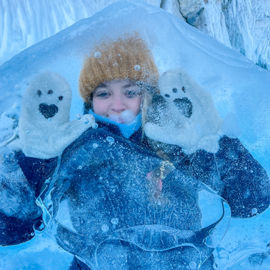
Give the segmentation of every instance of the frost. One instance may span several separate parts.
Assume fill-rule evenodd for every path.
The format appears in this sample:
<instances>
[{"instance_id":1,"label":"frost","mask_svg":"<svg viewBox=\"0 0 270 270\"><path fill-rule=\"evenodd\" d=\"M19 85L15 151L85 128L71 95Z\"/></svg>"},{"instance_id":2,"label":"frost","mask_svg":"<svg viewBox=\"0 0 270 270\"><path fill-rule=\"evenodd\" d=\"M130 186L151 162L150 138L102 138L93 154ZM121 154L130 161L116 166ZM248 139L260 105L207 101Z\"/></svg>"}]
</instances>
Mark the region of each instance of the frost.
<instances>
[{"instance_id":1,"label":"frost","mask_svg":"<svg viewBox=\"0 0 270 270\"><path fill-rule=\"evenodd\" d=\"M139 71L141 69L140 65L135 65L134 68L135 71Z\"/></svg>"},{"instance_id":2,"label":"frost","mask_svg":"<svg viewBox=\"0 0 270 270\"><path fill-rule=\"evenodd\" d=\"M125 123L127 124L133 122L136 117L136 115L130 110L126 110L124 111L119 114L111 114L110 113L109 118L112 120L118 123L122 123L121 124Z\"/></svg>"},{"instance_id":3,"label":"frost","mask_svg":"<svg viewBox=\"0 0 270 270\"><path fill-rule=\"evenodd\" d=\"M196 262L192 261L189 263L190 270L191 269L197 269L197 265Z\"/></svg>"},{"instance_id":4,"label":"frost","mask_svg":"<svg viewBox=\"0 0 270 270\"><path fill-rule=\"evenodd\" d=\"M252 208L251 213L252 216L257 214L258 211L257 208Z\"/></svg>"},{"instance_id":5,"label":"frost","mask_svg":"<svg viewBox=\"0 0 270 270\"><path fill-rule=\"evenodd\" d=\"M117 225L119 221L118 218L113 218L112 217L111 222L113 225Z\"/></svg>"},{"instance_id":6,"label":"frost","mask_svg":"<svg viewBox=\"0 0 270 270\"><path fill-rule=\"evenodd\" d=\"M15 155L14 152L6 152L5 154L4 152L3 158L4 156L4 160L11 160L15 161L14 157L15 159Z\"/></svg>"},{"instance_id":7,"label":"frost","mask_svg":"<svg viewBox=\"0 0 270 270\"><path fill-rule=\"evenodd\" d=\"M92 145L95 150L99 145L97 143L93 143L93 145Z\"/></svg>"},{"instance_id":8,"label":"frost","mask_svg":"<svg viewBox=\"0 0 270 270\"><path fill-rule=\"evenodd\" d=\"M97 58L101 58L101 53L98 51L97 50L94 54L94 57Z\"/></svg>"},{"instance_id":9,"label":"frost","mask_svg":"<svg viewBox=\"0 0 270 270\"><path fill-rule=\"evenodd\" d=\"M102 231L104 232L108 232L109 228L110 227L106 224L103 224L101 228Z\"/></svg>"},{"instance_id":10,"label":"frost","mask_svg":"<svg viewBox=\"0 0 270 270\"><path fill-rule=\"evenodd\" d=\"M13 134L14 123L14 119L10 118L9 116L4 113L3 112L0 116L0 142L5 139L6 139L11 136L12 132Z\"/></svg>"},{"instance_id":11,"label":"frost","mask_svg":"<svg viewBox=\"0 0 270 270\"><path fill-rule=\"evenodd\" d=\"M115 141L113 137L109 136L106 137L107 143L108 141L111 146Z\"/></svg>"},{"instance_id":12,"label":"frost","mask_svg":"<svg viewBox=\"0 0 270 270\"><path fill-rule=\"evenodd\" d=\"M85 119L84 122L84 124L89 124L90 120L89 122L89 119Z\"/></svg>"},{"instance_id":13,"label":"frost","mask_svg":"<svg viewBox=\"0 0 270 270\"><path fill-rule=\"evenodd\" d=\"M134 121L135 117L134 113L129 110L125 110L122 114L122 117L125 123L132 123L130 122Z\"/></svg>"},{"instance_id":14,"label":"frost","mask_svg":"<svg viewBox=\"0 0 270 270\"><path fill-rule=\"evenodd\" d=\"M17 165L17 160L13 157L15 156L9 155L4 155L3 157L3 162L1 157L0 159L0 163L1 169L3 172L11 172L9 173L13 172L13 173L19 168L20 168L18 164ZM16 179L12 179L13 182Z\"/></svg>"}]
</instances>

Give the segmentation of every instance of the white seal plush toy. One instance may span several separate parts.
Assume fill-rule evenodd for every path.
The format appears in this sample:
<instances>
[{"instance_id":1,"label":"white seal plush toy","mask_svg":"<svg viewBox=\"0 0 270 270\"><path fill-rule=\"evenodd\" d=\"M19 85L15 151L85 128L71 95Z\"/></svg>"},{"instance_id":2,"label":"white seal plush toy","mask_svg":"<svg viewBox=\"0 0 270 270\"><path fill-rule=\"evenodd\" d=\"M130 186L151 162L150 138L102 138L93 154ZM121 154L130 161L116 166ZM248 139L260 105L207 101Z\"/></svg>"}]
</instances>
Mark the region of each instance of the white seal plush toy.
<instances>
[{"instance_id":1,"label":"white seal plush toy","mask_svg":"<svg viewBox=\"0 0 270 270\"><path fill-rule=\"evenodd\" d=\"M169 70L161 75L159 82L160 95L153 97L152 107L150 107L145 127L145 133L152 140L172 145L177 145L181 147L186 154L190 154L200 149L214 153L218 151L219 146L218 142L221 135L221 121L219 117L209 94L196 83L187 73L182 70Z\"/></svg>"},{"instance_id":2,"label":"white seal plush toy","mask_svg":"<svg viewBox=\"0 0 270 270\"><path fill-rule=\"evenodd\" d=\"M30 157L46 159L59 156L65 148L77 138L87 129L96 125L93 116L89 115L84 115L80 120L69 121L69 115L71 103L71 97L72 93L69 85L65 79L56 73L48 72L37 75L32 79L23 97L21 112L18 131L19 139L11 143L11 148L20 149L24 152L25 155Z\"/></svg>"}]
</instances>

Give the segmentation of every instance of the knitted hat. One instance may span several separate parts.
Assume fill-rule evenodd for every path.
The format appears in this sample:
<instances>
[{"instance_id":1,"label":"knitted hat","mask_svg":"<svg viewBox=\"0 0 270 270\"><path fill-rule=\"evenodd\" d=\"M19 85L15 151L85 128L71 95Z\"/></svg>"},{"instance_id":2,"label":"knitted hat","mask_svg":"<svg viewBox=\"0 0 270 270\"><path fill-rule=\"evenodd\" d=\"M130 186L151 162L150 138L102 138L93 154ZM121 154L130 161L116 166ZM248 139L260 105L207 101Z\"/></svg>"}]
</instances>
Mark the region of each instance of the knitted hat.
<instances>
[{"instance_id":1,"label":"knitted hat","mask_svg":"<svg viewBox=\"0 0 270 270\"><path fill-rule=\"evenodd\" d=\"M119 38L118 40L111 42L104 42L93 49L89 57L85 61L80 74L79 85L80 93L86 103L90 103L91 99L91 95L98 85L106 81L122 79L128 79L145 83L152 85L156 85L158 78L158 72L150 51L144 41L136 34L125 38Z\"/></svg>"}]
</instances>

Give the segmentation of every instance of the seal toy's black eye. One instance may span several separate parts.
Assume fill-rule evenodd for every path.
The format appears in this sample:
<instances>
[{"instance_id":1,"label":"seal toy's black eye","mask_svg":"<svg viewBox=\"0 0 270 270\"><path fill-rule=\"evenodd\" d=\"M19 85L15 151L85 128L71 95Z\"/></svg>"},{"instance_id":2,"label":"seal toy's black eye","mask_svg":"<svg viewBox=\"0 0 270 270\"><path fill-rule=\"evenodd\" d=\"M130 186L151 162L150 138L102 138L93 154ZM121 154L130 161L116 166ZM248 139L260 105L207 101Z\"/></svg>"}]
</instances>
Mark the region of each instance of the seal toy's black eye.
<instances>
[{"instance_id":1,"label":"seal toy's black eye","mask_svg":"<svg viewBox=\"0 0 270 270\"><path fill-rule=\"evenodd\" d=\"M165 94L165 97L169 98L171 96L169 94Z\"/></svg>"},{"instance_id":2,"label":"seal toy's black eye","mask_svg":"<svg viewBox=\"0 0 270 270\"><path fill-rule=\"evenodd\" d=\"M182 90L185 94L186 91L184 86L183 85Z\"/></svg>"},{"instance_id":3,"label":"seal toy's black eye","mask_svg":"<svg viewBox=\"0 0 270 270\"><path fill-rule=\"evenodd\" d=\"M59 96L58 98L60 101L63 100L63 96Z\"/></svg>"},{"instance_id":4,"label":"seal toy's black eye","mask_svg":"<svg viewBox=\"0 0 270 270\"><path fill-rule=\"evenodd\" d=\"M37 95L40 97L42 94L41 90L37 90Z\"/></svg>"},{"instance_id":5,"label":"seal toy's black eye","mask_svg":"<svg viewBox=\"0 0 270 270\"><path fill-rule=\"evenodd\" d=\"M53 90L49 89L51 90L48 90L48 94L50 95L53 94Z\"/></svg>"},{"instance_id":6,"label":"seal toy's black eye","mask_svg":"<svg viewBox=\"0 0 270 270\"><path fill-rule=\"evenodd\" d=\"M176 88L174 88L172 89L173 93L177 93L178 89Z\"/></svg>"}]
</instances>

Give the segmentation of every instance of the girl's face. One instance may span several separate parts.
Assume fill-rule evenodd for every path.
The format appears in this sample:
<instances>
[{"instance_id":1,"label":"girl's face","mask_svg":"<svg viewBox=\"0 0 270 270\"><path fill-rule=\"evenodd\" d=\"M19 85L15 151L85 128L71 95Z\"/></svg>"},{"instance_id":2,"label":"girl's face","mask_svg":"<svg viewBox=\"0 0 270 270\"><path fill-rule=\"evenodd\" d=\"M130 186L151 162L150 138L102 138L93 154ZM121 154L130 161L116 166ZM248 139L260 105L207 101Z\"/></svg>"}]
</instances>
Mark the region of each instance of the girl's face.
<instances>
[{"instance_id":1,"label":"girl's face","mask_svg":"<svg viewBox=\"0 0 270 270\"><path fill-rule=\"evenodd\" d=\"M129 80L111 80L113 81L108 81L101 84L96 88L93 94L93 111L97 114L111 119L119 123L129 123L133 121L140 111L141 97L141 91L139 87L135 84Z\"/></svg>"}]
</instances>

